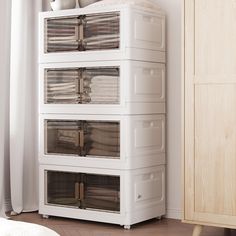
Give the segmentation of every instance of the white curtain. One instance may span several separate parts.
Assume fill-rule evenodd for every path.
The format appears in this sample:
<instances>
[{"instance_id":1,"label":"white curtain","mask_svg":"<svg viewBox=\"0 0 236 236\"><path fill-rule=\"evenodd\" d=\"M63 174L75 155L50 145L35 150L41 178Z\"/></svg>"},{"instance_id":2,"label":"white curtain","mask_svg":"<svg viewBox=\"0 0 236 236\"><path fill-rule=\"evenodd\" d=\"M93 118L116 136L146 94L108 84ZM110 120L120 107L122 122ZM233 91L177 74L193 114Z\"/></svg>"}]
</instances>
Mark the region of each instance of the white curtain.
<instances>
[{"instance_id":1,"label":"white curtain","mask_svg":"<svg viewBox=\"0 0 236 236\"><path fill-rule=\"evenodd\" d=\"M0 52L0 83L1 81L0 90L1 97L0 102L0 218L1 216L5 217L5 196L9 191L9 187L4 185L9 183L9 97L10 59L10 36L11 22L10 24L11 18L11 1L0 1Z\"/></svg>"},{"instance_id":2,"label":"white curtain","mask_svg":"<svg viewBox=\"0 0 236 236\"><path fill-rule=\"evenodd\" d=\"M10 57L10 69L6 66L0 70L1 76L1 97L5 92L5 101L0 99L1 118L0 119L0 209L4 210L3 204L4 200L4 189L6 189L6 179L4 182L4 173L10 173L11 205L15 213L19 213L26 211L33 211L38 209L38 193L37 136L37 119L38 115L37 100L37 84L38 82L37 67L38 55L37 57L38 13L41 9L41 0L2 0L0 3L1 14L1 25L4 29L0 31L4 36L5 44L10 43L10 47L6 47L1 44L1 49L5 52L1 60L6 61ZM10 142L10 169L4 168L4 161L7 157L3 145ZM10 100L9 135L4 134L4 128L7 127L8 119L3 118L8 116L2 116L8 106L8 97ZM7 2L11 2L11 23L4 18ZM6 29L12 28L10 34L5 35ZM7 90L7 84L10 80L10 88ZM8 135L10 140L6 140ZM5 69L5 73L1 72Z\"/></svg>"}]
</instances>

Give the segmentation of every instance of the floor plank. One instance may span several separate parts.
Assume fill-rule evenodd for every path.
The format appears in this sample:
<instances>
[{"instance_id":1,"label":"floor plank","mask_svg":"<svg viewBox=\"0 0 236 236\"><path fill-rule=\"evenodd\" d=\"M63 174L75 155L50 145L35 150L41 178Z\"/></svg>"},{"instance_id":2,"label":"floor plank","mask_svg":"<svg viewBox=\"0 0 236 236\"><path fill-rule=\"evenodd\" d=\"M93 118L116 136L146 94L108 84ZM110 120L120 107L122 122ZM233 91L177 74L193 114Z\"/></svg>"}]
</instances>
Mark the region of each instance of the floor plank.
<instances>
[{"instance_id":1,"label":"floor plank","mask_svg":"<svg viewBox=\"0 0 236 236\"><path fill-rule=\"evenodd\" d=\"M48 219L42 219L42 217L36 213L25 213L11 218L14 220L28 222L43 225L52 229L59 233L62 236L127 236L191 236L193 227L192 225L184 224L177 220L167 219L160 220L156 220L156 219L148 221L132 226L131 230L124 230L121 226L117 225L106 224L93 222L68 219L56 217L51 217ZM202 236L224 236L224 229L217 228L211 227L205 227ZM233 230L231 236L236 236L236 232Z\"/></svg>"}]
</instances>

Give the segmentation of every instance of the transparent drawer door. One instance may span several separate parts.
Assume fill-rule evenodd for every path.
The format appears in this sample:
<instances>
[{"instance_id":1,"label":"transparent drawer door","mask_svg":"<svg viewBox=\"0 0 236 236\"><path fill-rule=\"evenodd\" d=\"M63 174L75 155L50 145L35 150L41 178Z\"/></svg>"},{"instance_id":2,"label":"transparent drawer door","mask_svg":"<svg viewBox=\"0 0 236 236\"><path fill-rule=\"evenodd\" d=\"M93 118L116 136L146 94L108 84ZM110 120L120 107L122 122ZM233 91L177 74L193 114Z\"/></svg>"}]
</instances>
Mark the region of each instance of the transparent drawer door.
<instances>
[{"instance_id":1,"label":"transparent drawer door","mask_svg":"<svg viewBox=\"0 0 236 236\"><path fill-rule=\"evenodd\" d=\"M44 20L45 28L45 36L44 41L45 45L44 49L45 53L67 52L74 51L108 50L112 49L116 49L120 47L120 16L119 12L114 12L112 13L92 14L76 16L72 17L65 17L49 18Z\"/></svg>"},{"instance_id":2,"label":"transparent drawer door","mask_svg":"<svg viewBox=\"0 0 236 236\"><path fill-rule=\"evenodd\" d=\"M107 211L118 212L120 211L120 178L117 176L111 176L99 175L91 174L87 174L83 176L82 175L82 180L84 183L85 188L84 189L84 194L83 199L81 203L82 208L87 209L94 209Z\"/></svg>"},{"instance_id":3,"label":"transparent drawer door","mask_svg":"<svg viewBox=\"0 0 236 236\"><path fill-rule=\"evenodd\" d=\"M111 121L78 121L56 120L46 120L44 124L45 126L45 154L50 155L72 155L88 157L95 158L99 158L118 159L120 156L120 123Z\"/></svg>"},{"instance_id":4,"label":"transparent drawer door","mask_svg":"<svg viewBox=\"0 0 236 236\"><path fill-rule=\"evenodd\" d=\"M65 121L51 120L45 122L46 144L46 148L45 153L48 154L73 155L77 155L81 152L80 141L80 130L82 130L82 126L81 122L77 121Z\"/></svg>"},{"instance_id":5,"label":"transparent drawer door","mask_svg":"<svg viewBox=\"0 0 236 236\"><path fill-rule=\"evenodd\" d=\"M103 157L114 158L119 158L120 154L120 124L117 122L108 122L92 121L88 121L85 126L84 139L84 143L86 151L86 155L91 156Z\"/></svg>"},{"instance_id":6,"label":"transparent drawer door","mask_svg":"<svg viewBox=\"0 0 236 236\"><path fill-rule=\"evenodd\" d=\"M118 12L112 12L114 13L93 14L89 14L84 17L83 22L84 26L83 31L83 46L84 50L88 51L89 50L102 50L115 49L119 48L120 44L120 16Z\"/></svg>"},{"instance_id":7,"label":"transparent drawer door","mask_svg":"<svg viewBox=\"0 0 236 236\"><path fill-rule=\"evenodd\" d=\"M85 209L105 211L116 212L120 212L120 177L118 176L99 175L95 174L78 173L74 173L53 171L45 171L46 179L46 187L47 191L46 200L46 204L53 205Z\"/></svg>"},{"instance_id":8,"label":"transparent drawer door","mask_svg":"<svg viewBox=\"0 0 236 236\"><path fill-rule=\"evenodd\" d=\"M92 68L71 68L49 69L45 69L44 76L44 103L47 104L119 104L120 100L120 72L119 67L94 67Z\"/></svg>"},{"instance_id":9,"label":"transparent drawer door","mask_svg":"<svg viewBox=\"0 0 236 236\"><path fill-rule=\"evenodd\" d=\"M47 69L45 70L45 74L44 95L45 93L44 102L46 104L76 104L80 101L80 96L78 92L79 90L78 86L79 86L78 82L80 74L80 73L79 69L74 68L76 69Z\"/></svg>"},{"instance_id":10,"label":"transparent drawer door","mask_svg":"<svg viewBox=\"0 0 236 236\"><path fill-rule=\"evenodd\" d=\"M77 208L81 206L79 191L80 181L80 175L76 173L61 172L51 171L46 171L47 193L47 204L71 207L77 207Z\"/></svg>"},{"instance_id":11,"label":"transparent drawer door","mask_svg":"<svg viewBox=\"0 0 236 236\"><path fill-rule=\"evenodd\" d=\"M45 19L45 53L59 52L74 51L78 51L80 46L79 47L80 43L78 38L79 32L79 27L80 19L77 17L73 17L71 18L61 18Z\"/></svg>"}]
</instances>

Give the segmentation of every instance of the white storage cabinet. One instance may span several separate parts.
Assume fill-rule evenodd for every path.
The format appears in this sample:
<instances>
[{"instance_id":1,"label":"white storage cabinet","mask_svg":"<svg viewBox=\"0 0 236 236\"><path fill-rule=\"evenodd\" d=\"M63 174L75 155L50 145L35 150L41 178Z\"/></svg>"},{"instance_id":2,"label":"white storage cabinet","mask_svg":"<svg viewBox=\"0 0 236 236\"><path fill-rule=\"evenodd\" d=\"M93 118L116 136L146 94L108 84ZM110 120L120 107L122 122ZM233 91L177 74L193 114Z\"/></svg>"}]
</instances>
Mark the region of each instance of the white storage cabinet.
<instances>
[{"instance_id":1,"label":"white storage cabinet","mask_svg":"<svg viewBox=\"0 0 236 236\"><path fill-rule=\"evenodd\" d=\"M77 9L40 13L40 37L39 92L40 122L39 127L40 135L39 139L40 201L39 213L46 217L51 215L65 217L111 223L122 225L127 229L133 224L153 218L159 218L165 214L165 51L165 14L157 7L149 8L138 5L131 5L127 3L123 4L92 8Z\"/></svg>"},{"instance_id":2,"label":"white storage cabinet","mask_svg":"<svg viewBox=\"0 0 236 236\"><path fill-rule=\"evenodd\" d=\"M40 210L45 216L52 215L65 217L110 223L122 225L128 228L133 224L137 223L144 220L157 217L157 211L160 215L165 214L165 169L164 165L127 171L123 170L115 170L95 168L88 168L51 165L40 165L40 188L45 190L40 192Z\"/></svg>"}]
</instances>

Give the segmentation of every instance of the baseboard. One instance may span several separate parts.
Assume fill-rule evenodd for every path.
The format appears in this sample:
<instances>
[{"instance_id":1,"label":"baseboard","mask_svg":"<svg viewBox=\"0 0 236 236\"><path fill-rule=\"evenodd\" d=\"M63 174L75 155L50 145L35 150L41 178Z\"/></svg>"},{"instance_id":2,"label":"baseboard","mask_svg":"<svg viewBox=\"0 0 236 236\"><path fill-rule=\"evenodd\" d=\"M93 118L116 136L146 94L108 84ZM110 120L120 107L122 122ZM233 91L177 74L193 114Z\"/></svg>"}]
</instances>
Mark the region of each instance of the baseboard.
<instances>
[{"instance_id":1,"label":"baseboard","mask_svg":"<svg viewBox=\"0 0 236 236\"><path fill-rule=\"evenodd\" d=\"M6 199L5 202L5 211L8 212L12 210L11 201L11 199Z\"/></svg>"},{"instance_id":2,"label":"baseboard","mask_svg":"<svg viewBox=\"0 0 236 236\"><path fill-rule=\"evenodd\" d=\"M178 209L171 208L167 209L167 211L166 218L175 219L181 219L182 217L183 211L182 213L181 209Z\"/></svg>"}]
</instances>

